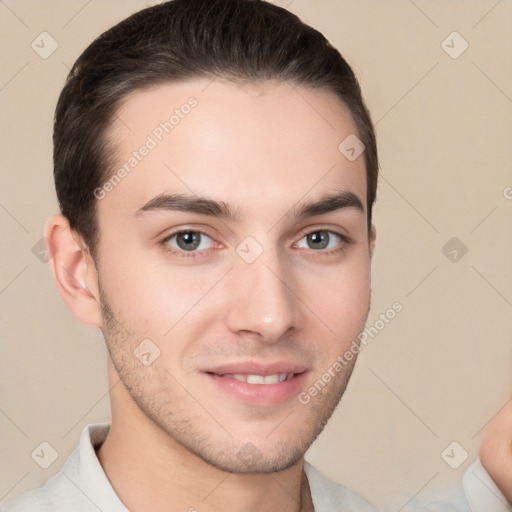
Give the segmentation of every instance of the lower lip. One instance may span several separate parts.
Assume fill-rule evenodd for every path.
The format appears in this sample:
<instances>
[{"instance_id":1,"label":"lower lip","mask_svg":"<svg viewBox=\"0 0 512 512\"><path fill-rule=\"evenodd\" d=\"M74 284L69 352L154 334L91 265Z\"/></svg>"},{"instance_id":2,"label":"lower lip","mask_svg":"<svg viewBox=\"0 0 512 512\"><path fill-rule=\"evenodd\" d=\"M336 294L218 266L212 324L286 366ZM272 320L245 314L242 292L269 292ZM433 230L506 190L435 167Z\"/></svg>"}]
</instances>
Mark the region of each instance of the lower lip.
<instances>
[{"instance_id":1,"label":"lower lip","mask_svg":"<svg viewBox=\"0 0 512 512\"><path fill-rule=\"evenodd\" d=\"M304 385L308 371L304 371L303 373L294 375L292 378L276 384L251 384L232 378L228 378L218 375L210 373L203 373L208 379L224 392L229 394L250 405L268 406L280 404L299 394Z\"/></svg>"}]
</instances>

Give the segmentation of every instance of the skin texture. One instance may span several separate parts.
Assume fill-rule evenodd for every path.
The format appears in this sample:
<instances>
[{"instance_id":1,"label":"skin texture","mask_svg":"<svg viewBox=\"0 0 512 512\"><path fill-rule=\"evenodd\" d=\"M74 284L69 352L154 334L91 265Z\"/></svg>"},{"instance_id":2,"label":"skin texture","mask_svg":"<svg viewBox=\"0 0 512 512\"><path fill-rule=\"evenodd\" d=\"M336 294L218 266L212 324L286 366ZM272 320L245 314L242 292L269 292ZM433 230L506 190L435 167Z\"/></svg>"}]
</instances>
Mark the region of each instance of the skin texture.
<instances>
[{"instance_id":1,"label":"skin texture","mask_svg":"<svg viewBox=\"0 0 512 512\"><path fill-rule=\"evenodd\" d=\"M165 85L132 94L121 106L109 133L117 164L112 173L126 164L162 123L192 97L198 103L167 133L160 132L161 139L142 159L97 201L100 241L96 262L62 215L50 217L45 232L51 253L50 264L59 293L78 321L100 328L106 338L113 427L97 455L118 496L131 511L230 510L234 512L312 510L310 490L303 471L303 454L323 428L343 394L356 359L350 360L308 404L300 403L296 395L275 405L249 403L224 391L210 381L203 371L224 363L289 361L307 366L307 375L296 394L311 387L350 345L365 324L370 300L370 262L376 231L368 231L366 220L366 181L363 157L350 162L337 149L339 143L357 130L346 108L330 93L271 82L241 86L219 79ZM512 406L510 402L491 423L480 449L481 462L508 499L512 501ZM237 214L234 219L182 211L153 211L136 214L149 200L164 193L200 196L226 203ZM354 193L364 206L298 218L293 214L304 203L340 191ZM177 238L168 238L178 229L207 233L194 257L177 245ZM334 236L327 251L307 245L307 233L334 231L349 237L349 244ZM159 356L146 366L135 355L142 340L149 340ZM249 235L252 239L250 253L257 248L263 252L250 264L241 257Z\"/></svg>"},{"instance_id":2,"label":"skin texture","mask_svg":"<svg viewBox=\"0 0 512 512\"><path fill-rule=\"evenodd\" d=\"M366 176L363 156L351 162L337 149L341 141L358 131L346 108L332 93L272 82L244 86L219 79L163 85L134 93L123 102L109 135L120 168L161 122L193 96L198 103L129 174L97 203L100 234L98 257L95 264L63 216L54 216L47 224L46 235L57 248L51 263L59 291L76 318L103 331L109 352L108 364L113 427L97 455L116 492L130 510L225 510L238 511L311 509L309 488L303 474L303 455L327 422L344 392L356 358L334 375L321 393L306 404L299 403L296 394L277 404L249 403L220 389L203 371L225 363L288 361L306 366L307 373L299 391L306 391L351 345L365 325L370 301L370 262L375 232L368 231L366 215ZM163 193L205 197L226 203L237 213L236 220L177 210L136 213L149 200ZM316 200L336 192L351 192L360 199L362 210L350 207L298 219L293 213L305 202ZM176 237L166 241L179 228L207 233L195 258L178 246ZM149 365L144 365L133 353L145 338L158 348L159 356ZM247 263L236 249L250 235L262 252L253 263ZM326 249L308 243L307 234L331 232ZM352 240L345 243L335 232Z\"/></svg>"}]
</instances>

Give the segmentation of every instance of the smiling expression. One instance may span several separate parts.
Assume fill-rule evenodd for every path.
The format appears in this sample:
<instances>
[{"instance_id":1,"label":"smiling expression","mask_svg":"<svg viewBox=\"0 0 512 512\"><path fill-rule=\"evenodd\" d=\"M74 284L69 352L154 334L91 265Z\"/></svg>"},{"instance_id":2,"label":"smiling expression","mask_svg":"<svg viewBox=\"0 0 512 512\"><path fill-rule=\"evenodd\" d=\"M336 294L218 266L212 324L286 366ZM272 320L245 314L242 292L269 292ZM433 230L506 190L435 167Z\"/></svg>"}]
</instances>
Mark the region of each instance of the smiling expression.
<instances>
[{"instance_id":1,"label":"smiling expression","mask_svg":"<svg viewBox=\"0 0 512 512\"><path fill-rule=\"evenodd\" d=\"M216 467L233 472L264 472L282 470L296 463L321 431L341 398L356 359L336 375L319 395L304 405L297 398L346 350L364 327L370 302L370 242L366 211L366 173L363 155L351 162L337 149L341 141L358 131L346 107L330 92L270 81L244 86L219 79L212 82L200 79L179 84L164 84L133 93L124 100L108 135L120 168L150 136L155 144L126 176L97 203L99 238L97 266L104 320L102 328L114 366L133 399L145 415L182 446ZM154 130L192 96L198 103L168 133ZM145 365L135 354L141 343L148 354Z\"/></svg>"}]
</instances>

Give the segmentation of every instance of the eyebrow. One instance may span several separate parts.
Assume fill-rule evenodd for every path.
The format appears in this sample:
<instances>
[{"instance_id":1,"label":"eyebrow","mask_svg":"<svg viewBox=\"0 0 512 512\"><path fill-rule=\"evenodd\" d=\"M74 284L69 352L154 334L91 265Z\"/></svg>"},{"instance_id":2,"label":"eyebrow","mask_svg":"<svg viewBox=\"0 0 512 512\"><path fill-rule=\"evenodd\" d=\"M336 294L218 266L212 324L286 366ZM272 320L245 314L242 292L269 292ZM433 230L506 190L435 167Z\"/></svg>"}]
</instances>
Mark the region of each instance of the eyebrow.
<instances>
[{"instance_id":1,"label":"eyebrow","mask_svg":"<svg viewBox=\"0 0 512 512\"><path fill-rule=\"evenodd\" d=\"M182 194L167 194L163 193L151 199L134 214L137 216L141 216L148 212L157 211L182 211L195 213L237 221L240 217L238 210L224 202L194 195Z\"/></svg>"},{"instance_id":2,"label":"eyebrow","mask_svg":"<svg viewBox=\"0 0 512 512\"><path fill-rule=\"evenodd\" d=\"M302 204L298 203L294 208L296 218L304 218L329 213L337 210L348 209L355 209L364 214L364 208L362 203L358 196L351 192L347 191L342 191L337 193L325 196L317 200L307 202Z\"/></svg>"},{"instance_id":3,"label":"eyebrow","mask_svg":"<svg viewBox=\"0 0 512 512\"><path fill-rule=\"evenodd\" d=\"M138 217L150 212L173 211L180 211L189 212L222 218L235 222L241 219L240 210L224 202L188 194L167 194L163 193L151 199L134 214ZM291 210L297 218L301 219L344 209L354 209L364 213L364 208L362 202L354 193L347 191L342 191L337 193L325 196L318 199L302 203L298 202Z\"/></svg>"}]
</instances>

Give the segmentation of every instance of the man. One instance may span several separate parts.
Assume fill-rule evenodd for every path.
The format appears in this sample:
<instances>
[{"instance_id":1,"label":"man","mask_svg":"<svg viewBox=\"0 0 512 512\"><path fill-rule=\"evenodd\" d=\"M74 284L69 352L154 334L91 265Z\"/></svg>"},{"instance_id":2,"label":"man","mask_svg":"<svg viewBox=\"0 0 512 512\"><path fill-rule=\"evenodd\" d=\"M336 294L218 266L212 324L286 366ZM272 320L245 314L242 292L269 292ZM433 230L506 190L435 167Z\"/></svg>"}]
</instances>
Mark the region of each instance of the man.
<instances>
[{"instance_id":1,"label":"man","mask_svg":"<svg viewBox=\"0 0 512 512\"><path fill-rule=\"evenodd\" d=\"M364 327L370 303L370 264L375 242L371 211L376 195L378 161L373 127L353 71L323 36L283 9L258 0L174 0L137 13L100 36L75 63L57 105L54 138L54 176L62 214L53 216L46 225L52 269L59 293L78 321L101 328L107 344L112 423L86 427L78 448L55 479L8 504L4 510L205 511L375 511L363 498L326 478L303 459L305 453L332 415L348 383L358 353L346 357ZM314 385L321 378L327 382L319 391ZM490 478L482 467L478 468L480 478Z\"/></svg>"}]
</instances>

